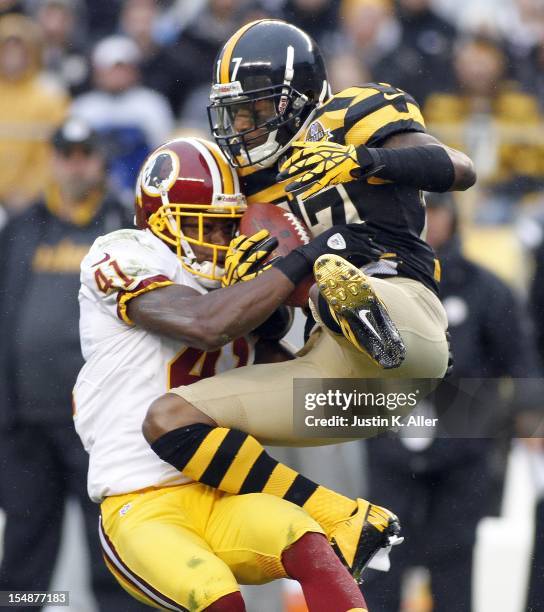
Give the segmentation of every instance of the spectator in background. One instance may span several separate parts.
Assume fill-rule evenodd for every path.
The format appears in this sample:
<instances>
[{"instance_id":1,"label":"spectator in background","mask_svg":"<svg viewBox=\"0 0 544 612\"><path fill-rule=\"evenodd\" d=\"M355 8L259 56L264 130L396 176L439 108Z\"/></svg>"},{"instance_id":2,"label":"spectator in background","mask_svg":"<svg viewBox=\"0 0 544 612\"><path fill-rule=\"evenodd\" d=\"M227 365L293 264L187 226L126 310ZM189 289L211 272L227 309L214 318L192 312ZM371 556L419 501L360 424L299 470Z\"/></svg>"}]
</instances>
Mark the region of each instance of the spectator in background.
<instances>
[{"instance_id":1,"label":"spectator in background","mask_svg":"<svg viewBox=\"0 0 544 612\"><path fill-rule=\"evenodd\" d=\"M372 77L365 67L353 53L345 52L340 52L333 55L328 63L328 73L331 86L332 92L336 93L355 85L361 85L372 81Z\"/></svg>"},{"instance_id":2,"label":"spectator in background","mask_svg":"<svg viewBox=\"0 0 544 612\"><path fill-rule=\"evenodd\" d=\"M45 196L27 211L9 221L0 235L0 381L0 488L3 508L6 514L4 554L0 568L0 590L48 590L59 547L65 502L68 496L75 496L82 506L91 555L93 588L102 612L144 610L119 588L103 564L97 530L98 516L96 507L87 497L86 487L87 457L73 429L71 409L71 390L83 361L80 353L78 328L79 316L78 295L80 262L97 236L122 227L128 221L118 202L106 189L105 161L95 136L84 122L71 119L58 130L53 138L52 179Z\"/></svg>"},{"instance_id":3,"label":"spectator in background","mask_svg":"<svg viewBox=\"0 0 544 612\"><path fill-rule=\"evenodd\" d=\"M527 449L534 483L536 491L535 528L526 605L524 609L528 612L538 612L544 609L544 410L542 402L537 406L521 411L518 415L518 430ZM541 241L534 254L534 274L531 280L529 296L533 319L535 323L537 346L540 359L544 363L544 241Z\"/></svg>"},{"instance_id":4,"label":"spectator in background","mask_svg":"<svg viewBox=\"0 0 544 612\"><path fill-rule=\"evenodd\" d=\"M180 37L177 49L180 56L188 59L193 65L195 84L205 86L209 90L211 77L215 63L216 55L225 42L244 22L246 14L252 4L248 0L209 0L191 22L187 24Z\"/></svg>"},{"instance_id":5,"label":"spectator in background","mask_svg":"<svg viewBox=\"0 0 544 612\"><path fill-rule=\"evenodd\" d=\"M77 18L75 0L44 0L40 4L36 14L36 20L41 28L44 41L43 58L44 67L52 78L58 79L61 85L73 95L81 94L90 84L90 66L87 47L81 39L80 33L77 29Z\"/></svg>"},{"instance_id":6,"label":"spectator in background","mask_svg":"<svg viewBox=\"0 0 544 612\"><path fill-rule=\"evenodd\" d=\"M544 492L541 487L535 511L535 535L531 563L531 569L527 596L526 609L527 612L538 612L544 608ZM533 439L534 447L533 453L538 457L538 464L540 483L544 479L544 475L542 472L544 464L544 446L542 437Z\"/></svg>"},{"instance_id":7,"label":"spectator in background","mask_svg":"<svg viewBox=\"0 0 544 612\"><path fill-rule=\"evenodd\" d=\"M76 98L73 103L71 113L89 122L107 141L110 175L115 188L121 192L123 200L131 203L133 198L133 189L138 171L146 156L154 147L168 139L174 128L174 118L167 99L160 93L141 85L141 76L139 66L141 59L141 54L136 43L127 37L117 35L102 40L96 46L93 52L92 59L95 89Z\"/></svg>"},{"instance_id":8,"label":"spectator in background","mask_svg":"<svg viewBox=\"0 0 544 612\"><path fill-rule=\"evenodd\" d=\"M455 51L454 63L457 91L453 92L436 92L429 97L424 108L424 115L431 131L449 145L466 150L474 161L483 191L480 219L495 222L509 221L512 217L515 205L523 199L537 198L544 183L544 146L541 135L543 119L536 98L522 91L520 85L507 79L507 57L499 44L489 39L476 38L464 41Z\"/></svg>"},{"instance_id":9,"label":"spectator in background","mask_svg":"<svg viewBox=\"0 0 544 612\"><path fill-rule=\"evenodd\" d=\"M115 34L119 22L119 18L124 0L83 0L86 7L86 20L91 41L96 42L111 35Z\"/></svg>"},{"instance_id":10,"label":"spectator in background","mask_svg":"<svg viewBox=\"0 0 544 612\"><path fill-rule=\"evenodd\" d=\"M21 0L0 0L0 17L10 14L23 14L25 11L25 3Z\"/></svg>"},{"instance_id":11,"label":"spectator in background","mask_svg":"<svg viewBox=\"0 0 544 612\"><path fill-rule=\"evenodd\" d=\"M451 59L456 33L455 27L435 13L432 6L432 0L397 0L397 15L401 28L401 36L398 45L375 65L373 72L373 80L390 83L409 92L422 107L429 94L436 90L451 91L454 80Z\"/></svg>"},{"instance_id":12,"label":"spectator in background","mask_svg":"<svg viewBox=\"0 0 544 612\"><path fill-rule=\"evenodd\" d=\"M159 7L156 0L127 0L123 6L120 21L121 31L137 43L141 55L140 68L142 84L163 94L169 100L173 114L179 114L184 98L195 85L195 74L200 63L192 57L185 57L180 53L175 45L160 45L155 38L155 26L160 15Z\"/></svg>"},{"instance_id":13,"label":"spectator in background","mask_svg":"<svg viewBox=\"0 0 544 612\"><path fill-rule=\"evenodd\" d=\"M405 543L394 551L389 574L370 575L365 583L365 593L370 609L398 612L400 604L401 578L405 570L413 566L426 566L430 571L434 609L438 612L471 611L472 559L477 524L484 516L497 513L502 489L507 440L434 438L431 431L428 438L386 437L367 441L370 486L369 495L379 503L395 508L402 520ZM452 378L437 390L436 397L444 399L453 381L463 378L492 379L502 377L522 378L539 377L541 373L532 338L527 327L527 316L510 289L494 275L463 256L457 226L457 212L451 194L431 194L428 204L428 241L436 250L442 264L441 297L448 316L454 360ZM497 422L492 424L504 435L509 433L509 407L489 385L486 396L477 397L471 407L471 416L489 407ZM437 413L440 417L443 423L444 413Z\"/></svg>"},{"instance_id":14,"label":"spectator in background","mask_svg":"<svg viewBox=\"0 0 544 612\"><path fill-rule=\"evenodd\" d=\"M179 37L180 34L185 28L202 9L208 0L192 0L189 2L186 0L172 0L167 3L160 15L156 25L156 31L158 39L162 42L167 44L175 42Z\"/></svg>"},{"instance_id":15,"label":"spectator in background","mask_svg":"<svg viewBox=\"0 0 544 612\"><path fill-rule=\"evenodd\" d=\"M49 149L48 140L52 132L62 122L69 101L65 93L44 80L41 73L41 37L37 25L30 19L21 15L8 15L0 19L0 168L0 201L9 213L24 209L38 196L47 180L49 169Z\"/></svg>"},{"instance_id":16,"label":"spectator in background","mask_svg":"<svg viewBox=\"0 0 544 612\"><path fill-rule=\"evenodd\" d=\"M180 121L184 129L194 130L209 133L209 126L206 108L209 103L210 84L217 54L224 43L244 22L248 16L255 17L254 8L248 0L209 0L182 32L176 48L179 55L186 62L185 78L194 83L194 89L185 97L180 117Z\"/></svg>"},{"instance_id":17,"label":"spectator in background","mask_svg":"<svg viewBox=\"0 0 544 612\"><path fill-rule=\"evenodd\" d=\"M333 50L335 36L339 26L339 14L340 0L286 0L281 10L280 18L302 29L310 35L316 42L327 58Z\"/></svg>"},{"instance_id":18,"label":"spectator in background","mask_svg":"<svg viewBox=\"0 0 544 612\"><path fill-rule=\"evenodd\" d=\"M540 42L533 46L526 55L518 56L516 59L514 72L516 77L522 85L525 91L534 95L539 102L541 113L544 113L544 38Z\"/></svg>"},{"instance_id":19,"label":"spectator in background","mask_svg":"<svg viewBox=\"0 0 544 612\"><path fill-rule=\"evenodd\" d=\"M368 72L373 75L376 66L383 58L393 52L399 46L401 35L401 29L395 14L391 0L342 0L340 11L340 30L337 34L334 52L339 53L348 52L356 56ZM377 80L382 81L381 77Z\"/></svg>"}]
</instances>

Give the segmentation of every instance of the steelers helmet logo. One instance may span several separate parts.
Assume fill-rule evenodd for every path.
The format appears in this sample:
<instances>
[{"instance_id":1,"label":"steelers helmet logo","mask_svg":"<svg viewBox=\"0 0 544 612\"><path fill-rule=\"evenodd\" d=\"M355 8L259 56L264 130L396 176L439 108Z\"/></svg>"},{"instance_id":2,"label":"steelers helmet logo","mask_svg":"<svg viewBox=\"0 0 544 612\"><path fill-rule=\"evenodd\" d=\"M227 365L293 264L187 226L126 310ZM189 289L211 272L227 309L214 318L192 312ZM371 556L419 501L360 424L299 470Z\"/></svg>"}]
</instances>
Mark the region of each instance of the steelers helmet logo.
<instances>
[{"instance_id":1,"label":"steelers helmet logo","mask_svg":"<svg viewBox=\"0 0 544 612\"><path fill-rule=\"evenodd\" d=\"M144 192L148 195L154 197L159 197L162 192L167 192L174 184L179 174L180 163L177 154L170 150L161 149L149 157L142 170L142 176L141 185Z\"/></svg>"}]
</instances>

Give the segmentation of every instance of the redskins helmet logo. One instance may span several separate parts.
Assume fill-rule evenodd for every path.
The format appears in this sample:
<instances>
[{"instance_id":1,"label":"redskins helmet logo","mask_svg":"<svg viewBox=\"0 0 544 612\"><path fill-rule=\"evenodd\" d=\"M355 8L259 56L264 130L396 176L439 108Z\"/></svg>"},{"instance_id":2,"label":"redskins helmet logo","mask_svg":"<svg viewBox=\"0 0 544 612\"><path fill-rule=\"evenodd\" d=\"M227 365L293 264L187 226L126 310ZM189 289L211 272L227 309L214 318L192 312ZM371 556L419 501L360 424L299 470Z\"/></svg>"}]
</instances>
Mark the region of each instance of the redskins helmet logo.
<instances>
[{"instance_id":1,"label":"redskins helmet logo","mask_svg":"<svg viewBox=\"0 0 544 612\"><path fill-rule=\"evenodd\" d=\"M161 193L169 190L174 184L179 173L180 162L177 155L174 151L162 149L150 156L142 170L141 186L144 192L151 197L159 197Z\"/></svg>"}]
</instances>

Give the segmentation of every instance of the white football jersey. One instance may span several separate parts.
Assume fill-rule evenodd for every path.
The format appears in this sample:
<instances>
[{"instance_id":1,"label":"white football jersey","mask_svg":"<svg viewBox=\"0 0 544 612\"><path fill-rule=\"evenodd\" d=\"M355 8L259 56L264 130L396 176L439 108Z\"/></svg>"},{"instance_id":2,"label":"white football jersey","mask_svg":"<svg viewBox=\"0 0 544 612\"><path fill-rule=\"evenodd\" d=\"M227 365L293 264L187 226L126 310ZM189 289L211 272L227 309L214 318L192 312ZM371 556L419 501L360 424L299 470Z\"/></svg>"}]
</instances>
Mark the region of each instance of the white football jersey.
<instances>
[{"instance_id":1,"label":"white football jersey","mask_svg":"<svg viewBox=\"0 0 544 612\"><path fill-rule=\"evenodd\" d=\"M126 306L131 297L173 283L192 287L201 293L207 292L188 271L184 270L175 254L148 230L118 230L97 239L81 263L80 314L80 332L82 352L86 362L79 374L74 390L74 418L76 430L90 456L88 487L90 497L98 502L107 496L135 491L148 487L168 486L189 481L180 472L157 457L142 435L141 427L148 408L153 401L173 387L190 384L204 377L251 363L254 355L251 339L240 338L216 351L207 352L183 345L178 341L153 334L133 325L126 314Z\"/></svg>"}]
</instances>

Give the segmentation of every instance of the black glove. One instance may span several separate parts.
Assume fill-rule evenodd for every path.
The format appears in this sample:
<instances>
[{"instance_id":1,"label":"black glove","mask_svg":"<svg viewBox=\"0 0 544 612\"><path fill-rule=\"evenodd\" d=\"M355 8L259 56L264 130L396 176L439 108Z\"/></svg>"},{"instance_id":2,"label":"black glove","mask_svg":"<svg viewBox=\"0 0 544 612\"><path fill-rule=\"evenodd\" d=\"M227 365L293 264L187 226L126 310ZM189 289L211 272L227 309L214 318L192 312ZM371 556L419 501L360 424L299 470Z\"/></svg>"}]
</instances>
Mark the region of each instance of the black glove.
<instances>
[{"instance_id":1,"label":"black glove","mask_svg":"<svg viewBox=\"0 0 544 612\"><path fill-rule=\"evenodd\" d=\"M332 227L315 238L308 243L295 249L286 256L276 261L273 265L285 274L295 285L312 272L313 265L317 258L324 254L333 253L344 258L357 267L363 266L380 258L386 249L377 245L374 241L374 234L365 223L359 223Z\"/></svg>"}]
</instances>

